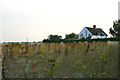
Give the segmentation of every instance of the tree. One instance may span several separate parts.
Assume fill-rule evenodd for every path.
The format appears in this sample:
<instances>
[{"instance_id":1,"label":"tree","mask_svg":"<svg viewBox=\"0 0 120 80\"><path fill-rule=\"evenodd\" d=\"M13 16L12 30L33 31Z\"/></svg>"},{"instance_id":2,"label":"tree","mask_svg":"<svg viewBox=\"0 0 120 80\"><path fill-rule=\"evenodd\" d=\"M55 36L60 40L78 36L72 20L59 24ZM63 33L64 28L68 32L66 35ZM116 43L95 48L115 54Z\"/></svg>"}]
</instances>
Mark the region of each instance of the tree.
<instances>
[{"instance_id":1,"label":"tree","mask_svg":"<svg viewBox=\"0 0 120 80\"><path fill-rule=\"evenodd\" d=\"M48 36L48 39L51 40L57 40L62 39L62 36L54 35L52 35L52 34Z\"/></svg>"},{"instance_id":2,"label":"tree","mask_svg":"<svg viewBox=\"0 0 120 80\"><path fill-rule=\"evenodd\" d=\"M111 28L109 29L109 33L114 37L119 37L120 35L119 31L120 33L120 20L117 21L113 21L113 29Z\"/></svg>"},{"instance_id":3,"label":"tree","mask_svg":"<svg viewBox=\"0 0 120 80\"><path fill-rule=\"evenodd\" d=\"M78 35L74 33L70 33L72 34L66 34L65 39L79 39L77 37Z\"/></svg>"},{"instance_id":4,"label":"tree","mask_svg":"<svg viewBox=\"0 0 120 80\"><path fill-rule=\"evenodd\" d=\"M111 28L110 27L109 32L114 38L115 35L115 31Z\"/></svg>"}]
</instances>

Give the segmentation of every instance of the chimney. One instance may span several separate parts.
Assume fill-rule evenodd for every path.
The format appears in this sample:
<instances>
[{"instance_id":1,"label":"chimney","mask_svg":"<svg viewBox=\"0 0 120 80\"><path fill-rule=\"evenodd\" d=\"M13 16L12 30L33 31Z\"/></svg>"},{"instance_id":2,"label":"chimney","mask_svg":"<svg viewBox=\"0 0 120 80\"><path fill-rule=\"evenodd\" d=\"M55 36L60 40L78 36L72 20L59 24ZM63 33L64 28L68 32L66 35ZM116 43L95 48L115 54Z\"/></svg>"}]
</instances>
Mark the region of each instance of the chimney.
<instances>
[{"instance_id":1,"label":"chimney","mask_svg":"<svg viewBox=\"0 0 120 80\"><path fill-rule=\"evenodd\" d=\"M96 28L96 25L93 25L93 28Z\"/></svg>"}]
</instances>

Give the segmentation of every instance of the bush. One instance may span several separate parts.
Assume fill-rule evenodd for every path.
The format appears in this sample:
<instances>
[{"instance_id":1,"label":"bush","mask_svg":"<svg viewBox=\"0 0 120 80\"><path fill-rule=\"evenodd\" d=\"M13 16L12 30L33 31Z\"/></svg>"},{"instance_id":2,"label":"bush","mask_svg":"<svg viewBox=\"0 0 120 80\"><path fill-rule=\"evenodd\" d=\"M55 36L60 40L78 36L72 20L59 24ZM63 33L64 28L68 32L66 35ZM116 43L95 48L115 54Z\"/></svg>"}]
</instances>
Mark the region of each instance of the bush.
<instances>
[{"instance_id":1,"label":"bush","mask_svg":"<svg viewBox=\"0 0 120 80\"><path fill-rule=\"evenodd\" d=\"M83 37L79 40L82 42L86 41L87 40Z\"/></svg>"},{"instance_id":2,"label":"bush","mask_svg":"<svg viewBox=\"0 0 120 80\"><path fill-rule=\"evenodd\" d=\"M88 39L85 40L88 42L93 42L93 40L88 38Z\"/></svg>"},{"instance_id":3,"label":"bush","mask_svg":"<svg viewBox=\"0 0 120 80\"><path fill-rule=\"evenodd\" d=\"M89 39L82 38L78 40L62 39L54 40L45 39L41 42L46 43L59 43L63 42L64 43L68 43L79 42L83 42L88 41L86 42L91 42L95 41L96 42L100 41L103 42L112 41L116 41L120 40L120 38L110 38L98 39L100 38L96 39L92 39L88 38Z\"/></svg>"}]
</instances>

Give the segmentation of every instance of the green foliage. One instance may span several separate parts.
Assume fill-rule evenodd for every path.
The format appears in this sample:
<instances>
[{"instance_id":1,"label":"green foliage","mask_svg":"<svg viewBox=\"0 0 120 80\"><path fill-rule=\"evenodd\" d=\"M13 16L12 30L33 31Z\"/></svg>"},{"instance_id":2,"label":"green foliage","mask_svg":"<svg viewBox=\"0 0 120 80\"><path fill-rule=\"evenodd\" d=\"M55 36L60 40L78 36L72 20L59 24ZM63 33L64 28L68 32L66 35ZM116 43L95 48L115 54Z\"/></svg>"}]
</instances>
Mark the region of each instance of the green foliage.
<instances>
[{"instance_id":1,"label":"green foliage","mask_svg":"<svg viewBox=\"0 0 120 80\"><path fill-rule=\"evenodd\" d=\"M92 42L93 40L89 38L88 37L87 42Z\"/></svg>"},{"instance_id":2,"label":"green foliage","mask_svg":"<svg viewBox=\"0 0 120 80\"><path fill-rule=\"evenodd\" d=\"M86 41L87 40L83 37L79 40L82 42Z\"/></svg>"},{"instance_id":3,"label":"green foliage","mask_svg":"<svg viewBox=\"0 0 120 80\"><path fill-rule=\"evenodd\" d=\"M51 40L57 40L62 39L62 36L54 35L52 35L52 34L48 36L48 39Z\"/></svg>"},{"instance_id":4,"label":"green foliage","mask_svg":"<svg viewBox=\"0 0 120 80\"><path fill-rule=\"evenodd\" d=\"M120 40L120 38L116 37L117 38L110 38L98 39L100 38L96 39L89 39L91 38L85 39L84 37L78 40L72 40L66 39L52 40L45 39L41 42L46 43L59 43L64 42L62 43L67 43L80 42L86 42L84 41L90 42L94 42L92 41L97 42L103 42L112 41L116 41Z\"/></svg>"},{"instance_id":5,"label":"green foliage","mask_svg":"<svg viewBox=\"0 0 120 80\"><path fill-rule=\"evenodd\" d=\"M53 42L58 43L62 40L62 36L54 35L52 35L52 34L48 36L48 39L45 39L41 42L46 43L47 42L48 43L52 43Z\"/></svg>"},{"instance_id":6,"label":"green foliage","mask_svg":"<svg viewBox=\"0 0 120 80\"><path fill-rule=\"evenodd\" d=\"M66 34L65 40L66 39L78 39L77 35L78 37L78 35L74 33L70 33L72 34Z\"/></svg>"},{"instance_id":7,"label":"green foliage","mask_svg":"<svg viewBox=\"0 0 120 80\"><path fill-rule=\"evenodd\" d=\"M120 20L116 21L113 21L113 28L111 28L109 29L109 33L114 37L120 37L119 35L120 33L119 34L120 30Z\"/></svg>"}]
</instances>

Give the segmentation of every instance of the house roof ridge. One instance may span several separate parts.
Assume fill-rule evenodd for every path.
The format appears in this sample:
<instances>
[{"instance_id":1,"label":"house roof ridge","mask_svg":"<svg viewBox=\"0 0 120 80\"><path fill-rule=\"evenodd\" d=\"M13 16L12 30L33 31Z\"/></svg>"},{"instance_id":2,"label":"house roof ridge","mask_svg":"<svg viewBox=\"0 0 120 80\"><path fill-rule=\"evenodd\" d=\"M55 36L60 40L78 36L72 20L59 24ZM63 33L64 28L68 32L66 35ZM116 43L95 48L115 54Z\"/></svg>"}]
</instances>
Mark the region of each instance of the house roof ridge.
<instances>
[{"instance_id":1,"label":"house roof ridge","mask_svg":"<svg viewBox=\"0 0 120 80\"><path fill-rule=\"evenodd\" d=\"M97 28L85 27L86 28L93 34L95 35L99 32L103 32L107 37L108 35L101 29L103 28Z\"/></svg>"},{"instance_id":2,"label":"house roof ridge","mask_svg":"<svg viewBox=\"0 0 120 80\"><path fill-rule=\"evenodd\" d=\"M87 27L85 28L97 29L103 29L101 28L97 28Z\"/></svg>"}]
</instances>

